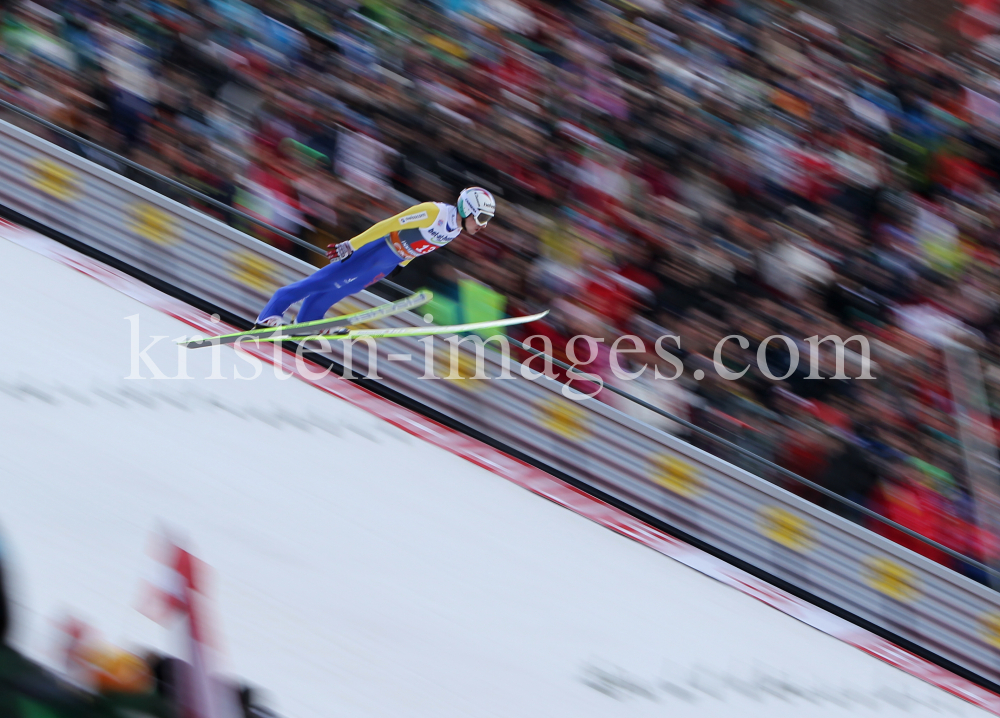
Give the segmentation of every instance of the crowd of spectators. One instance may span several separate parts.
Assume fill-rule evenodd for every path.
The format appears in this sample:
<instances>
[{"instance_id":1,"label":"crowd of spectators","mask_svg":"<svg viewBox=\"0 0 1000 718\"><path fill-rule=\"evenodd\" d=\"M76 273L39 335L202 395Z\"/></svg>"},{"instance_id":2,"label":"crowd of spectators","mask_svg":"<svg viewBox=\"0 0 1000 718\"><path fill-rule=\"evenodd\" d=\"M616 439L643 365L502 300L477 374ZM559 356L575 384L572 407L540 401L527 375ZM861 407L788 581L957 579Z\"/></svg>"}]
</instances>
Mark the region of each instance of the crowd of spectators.
<instances>
[{"instance_id":1,"label":"crowd of spectators","mask_svg":"<svg viewBox=\"0 0 1000 718\"><path fill-rule=\"evenodd\" d=\"M412 200L451 201L463 186L481 185L499 197L497 218L486 231L412 264L399 281L457 297L459 279L480 282L504 297L508 314L551 307L550 318L522 333L547 335L559 354L577 333L606 339L594 366L607 368L607 346L621 334L646 338L650 353L637 358L672 376L674 369L651 350L656 336L679 334L687 375L676 381L654 381L649 371L626 389L966 555L989 560L995 542L977 528L944 349L956 343L974 348L985 361L986 386L1000 385L1000 243L1000 82L996 67L969 42L945 54L937 39L912 29L869 31L835 25L791 6L746 0L635 0L575 2L552 0L298 0L286 3L227 0L22 0L6 9L0 57L1 96L163 175L177 179L320 247L349 238ZM809 380L807 336L869 338L876 381ZM786 381L768 379L755 361L759 341L779 333L797 341L804 361ZM52 134L49 138L180 200L191 201L164 184L91 149ZM735 370L752 367L740 381L724 381L710 368L714 347L730 333L748 337L748 349L727 342L724 360ZM729 453L728 457L877 530L888 531L839 504ZM202 207L309 261L324 263L321 255ZM631 404L618 407L719 452L710 442ZM893 538L981 580L975 570L902 535ZM768 345L769 368L781 376L790 351L779 341ZM834 375L830 351L821 356L821 374ZM846 372L860 374L858 354L850 354ZM696 383L689 372L703 364L707 378Z\"/></svg>"}]
</instances>

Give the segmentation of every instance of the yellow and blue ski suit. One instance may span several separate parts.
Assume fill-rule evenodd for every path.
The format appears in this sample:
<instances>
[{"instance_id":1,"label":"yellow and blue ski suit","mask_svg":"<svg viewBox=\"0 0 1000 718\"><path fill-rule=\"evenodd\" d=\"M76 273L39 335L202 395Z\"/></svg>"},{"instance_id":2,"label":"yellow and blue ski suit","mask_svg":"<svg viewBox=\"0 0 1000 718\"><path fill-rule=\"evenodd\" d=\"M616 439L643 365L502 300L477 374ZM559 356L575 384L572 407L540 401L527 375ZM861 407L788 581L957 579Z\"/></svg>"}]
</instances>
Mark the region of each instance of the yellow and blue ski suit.
<instances>
[{"instance_id":1,"label":"yellow and blue ski suit","mask_svg":"<svg viewBox=\"0 0 1000 718\"><path fill-rule=\"evenodd\" d=\"M379 222L349 241L354 253L342 262L334 262L299 281L278 290L260 313L258 322L272 316L282 315L295 302L303 300L296 322L306 322L322 319L329 308L345 297L356 292L386 276L395 268L448 243L461 233L462 225L455 206L442 203L426 202L414 206L394 216Z\"/></svg>"}]
</instances>

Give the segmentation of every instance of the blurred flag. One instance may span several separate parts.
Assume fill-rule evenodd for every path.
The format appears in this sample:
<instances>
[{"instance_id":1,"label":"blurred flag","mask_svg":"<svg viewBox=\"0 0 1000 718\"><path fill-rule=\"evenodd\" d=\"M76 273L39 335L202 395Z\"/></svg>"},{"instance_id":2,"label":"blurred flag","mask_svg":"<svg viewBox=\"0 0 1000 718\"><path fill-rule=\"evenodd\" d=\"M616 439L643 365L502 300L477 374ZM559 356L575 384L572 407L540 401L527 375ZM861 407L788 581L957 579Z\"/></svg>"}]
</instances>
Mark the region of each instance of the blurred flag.
<instances>
[{"instance_id":1,"label":"blurred flag","mask_svg":"<svg viewBox=\"0 0 1000 718\"><path fill-rule=\"evenodd\" d=\"M208 640L201 601L203 597L199 582L204 573L204 564L173 542L168 542L147 583L145 598L139 608L140 612L167 628L182 623L186 628L186 641L188 645L187 667L178 677L177 689L179 718L241 718L242 714L236 691L210 675L208 656L212 653Z\"/></svg>"}]
</instances>

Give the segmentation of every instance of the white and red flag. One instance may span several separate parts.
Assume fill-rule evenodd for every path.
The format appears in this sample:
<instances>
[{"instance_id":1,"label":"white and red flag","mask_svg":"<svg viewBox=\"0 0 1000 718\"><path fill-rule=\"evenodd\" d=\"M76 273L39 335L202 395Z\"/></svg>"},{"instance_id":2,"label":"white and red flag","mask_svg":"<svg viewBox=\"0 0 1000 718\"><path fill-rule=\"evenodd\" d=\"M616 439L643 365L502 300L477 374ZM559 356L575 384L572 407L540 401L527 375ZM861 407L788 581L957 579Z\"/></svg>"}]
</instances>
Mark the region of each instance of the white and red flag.
<instances>
[{"instance_id":1,"label":"white and red flag","mask_svg":"<svg viewBox=\"0 0 1000 718\"><path fill-rule=\"evenodd\" d=\"M145 596L139 608L141 613L168 628L184 628L187 649L186 665L179 675L176 688L181 718L242 718L242 713L234 687L221 682L210 673L209 658L213 653L207 624L205 618L203 584L207 566L191 554L171 541L164 541L163 550L147 583Z\"/></svg>"}]
</instances>

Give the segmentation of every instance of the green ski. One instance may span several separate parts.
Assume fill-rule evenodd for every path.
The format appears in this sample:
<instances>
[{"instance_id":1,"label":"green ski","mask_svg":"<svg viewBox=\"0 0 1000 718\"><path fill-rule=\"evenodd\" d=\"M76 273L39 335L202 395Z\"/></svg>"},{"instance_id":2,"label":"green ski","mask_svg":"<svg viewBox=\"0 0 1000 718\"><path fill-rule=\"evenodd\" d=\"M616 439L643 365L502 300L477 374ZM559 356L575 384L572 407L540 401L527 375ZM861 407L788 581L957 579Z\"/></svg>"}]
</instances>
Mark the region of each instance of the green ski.
<instances>
[{"instance_id":1,"label":"green ski","mask_svg":"<svg viewBox=\"0 0 1000 718\"><path fill-rule=\"evenodd\" d=\"M188 348L198 348L223 344L231 344L246 339L277 341L283 339L297 339L301 337L324 336L319 330L343 327L365 323L395 315L421 306L429 302L433 296L430 291L421 291L398 301L377 306L349 314L309 322L264 328L211 337L196 337L176 342Z\"/></svg>"},{"instance_id":2,"label":"green ski","mask_svg":"<svg viewBox=\"0 0 1000 718\"><path fill-rule=\"evenodd\" d=\"M508 326L526 323L538 320L546 316L550 312L546 311L534 315L477 322L456 325L415 327L356 329L345 328L329 334L308 336L283 336L261 337L261 341L269 342L286 341L311 341L327 339L383 338L450 334L477 331L483 329Z\"/></svg>"}]
</instances>

